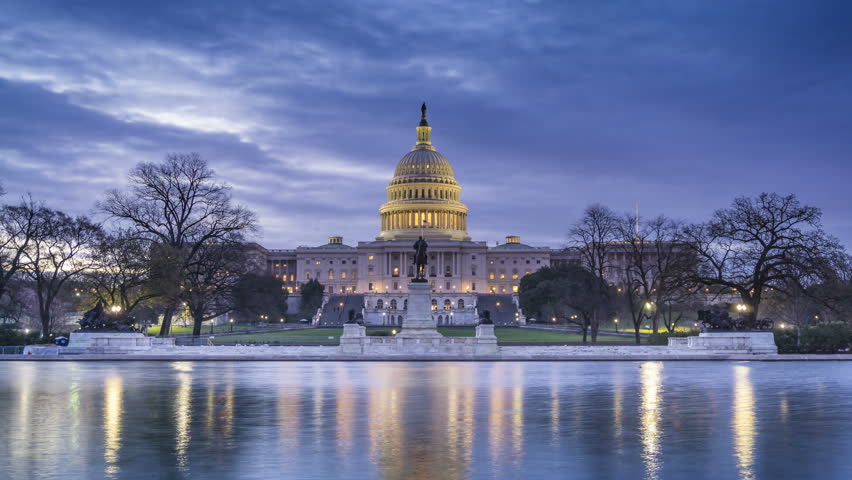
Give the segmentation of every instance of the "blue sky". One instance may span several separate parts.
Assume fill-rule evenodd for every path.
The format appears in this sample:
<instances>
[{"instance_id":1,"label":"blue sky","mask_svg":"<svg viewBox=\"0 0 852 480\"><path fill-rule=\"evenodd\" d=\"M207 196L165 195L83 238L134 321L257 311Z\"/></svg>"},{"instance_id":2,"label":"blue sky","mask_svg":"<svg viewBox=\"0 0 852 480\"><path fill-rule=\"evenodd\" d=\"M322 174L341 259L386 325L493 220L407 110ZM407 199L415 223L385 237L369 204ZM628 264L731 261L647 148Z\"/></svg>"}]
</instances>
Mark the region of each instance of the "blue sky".
<instances>
[{"instance_id":1,"label":"blue sky","mask_svg":"<svg viewBox=\"0 0 852 480\"><path fill-rule=\"evenodd\" d=\"M86 214L104 190L123 184L127 170L139 161L159 161L167 152L199 151L233 187L234 198L258 211L262 226L261 243L273 249L324 243L327 235L343 235L346 243L373 239L379 230L378 210L397 161L413 146L421 101L427 100L433 141L452 164L470 210L469 230L474 239L494 242L511 233L534 245L563 246L568 228L587 204L599 202L626 213L639 203L643 215L664 215L701 221L736 196L772 191L797 194L804 202L823 208L825 228L852 246L852 28L852 1L531 1L439 2L317 1L273 2L4 2L0 12L0 174L9 200L28 192L56 208Z\"/></svg>"}]
</instances>

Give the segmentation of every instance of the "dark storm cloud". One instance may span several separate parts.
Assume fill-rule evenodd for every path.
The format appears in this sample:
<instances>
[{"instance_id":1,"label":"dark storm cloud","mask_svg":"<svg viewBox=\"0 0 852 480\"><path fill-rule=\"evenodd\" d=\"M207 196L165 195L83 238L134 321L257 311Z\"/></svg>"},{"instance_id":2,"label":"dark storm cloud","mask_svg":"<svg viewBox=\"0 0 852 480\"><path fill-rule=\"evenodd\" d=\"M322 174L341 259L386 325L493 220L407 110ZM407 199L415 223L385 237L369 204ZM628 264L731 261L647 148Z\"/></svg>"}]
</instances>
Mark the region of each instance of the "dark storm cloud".
<instances>
[{"instance_id":1,"label":"dark storm cloud","mask_svg":"<svg viewBox=\"0 0 852 480\"><path fill-rule=\"evenodd\" d=\"M526 242L562 245L567 227L588 203L603 202L618 210L632 210L638 201L643 212L701 219L736 196L767 191L793 192L824 209L826 225L848 244L852 238L845 179L851 178L852 34L847 27L852 10L847 2L395 2L305 2L188 2L70 2L11 5L0 18L0 91L4 111L0 119L0 175L11 195L28 191L81 212L91 207L92 195L123 180L124 172L138 161L156 160L169 151L200 151L234 187L235 197L259 211L264 228L264 243L275 248L322 242L326 234L345 234L347 243L373 238L378 230L377 209L397 159L412 146L420 101L428 100L435 144L451 160L471 213L471 236L492 242L507 234L522 234Z\"/></svg>"}]
</instances>

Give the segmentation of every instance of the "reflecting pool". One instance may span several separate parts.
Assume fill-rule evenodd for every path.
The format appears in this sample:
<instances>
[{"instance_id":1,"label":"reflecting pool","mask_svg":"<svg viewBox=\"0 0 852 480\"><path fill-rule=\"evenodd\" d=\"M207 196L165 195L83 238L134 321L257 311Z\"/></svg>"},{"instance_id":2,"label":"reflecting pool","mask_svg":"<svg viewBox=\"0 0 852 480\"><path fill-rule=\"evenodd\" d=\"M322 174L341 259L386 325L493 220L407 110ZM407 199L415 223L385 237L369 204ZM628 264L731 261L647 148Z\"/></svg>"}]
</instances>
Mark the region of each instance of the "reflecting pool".
<instances>
[{"instance_id":1,"label":"reflecting pool","mask_svg":"<svg viewBox=\"0 0 852 480\"><path fill-rule=\"evenodd\" d=\"M2 362L0 372L0 478L21 479L73 478L204 478L268 479L272 478L463 479L513 478L640 479L709 479L852 478L852 364L841 362L557 362L374 363L282 362Z\"/></svg>"}]
</instances>

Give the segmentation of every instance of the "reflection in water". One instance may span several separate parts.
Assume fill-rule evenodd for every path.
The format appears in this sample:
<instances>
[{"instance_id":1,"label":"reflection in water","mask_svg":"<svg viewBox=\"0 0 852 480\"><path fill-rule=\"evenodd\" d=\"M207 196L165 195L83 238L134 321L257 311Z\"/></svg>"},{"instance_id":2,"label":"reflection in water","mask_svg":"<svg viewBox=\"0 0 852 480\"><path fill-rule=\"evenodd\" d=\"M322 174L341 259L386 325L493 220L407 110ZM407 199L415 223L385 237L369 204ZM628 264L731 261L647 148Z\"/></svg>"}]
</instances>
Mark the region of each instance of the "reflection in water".
<instances>
[{"instance_id":1,"label":"reflection in water","mask_svg":"<svg viewBox=\"0 0 852 480\"><path fill-rule=\"evenodd\" d=\"M663 366L662 362L646 362L641 365L641 380L642 390L640 412L640 434L643 448L642 456L646 469L646 478L653 480L659 478L659 472L661 467L660 458L661 451L660 444L661 437L660 428L662 372Z\"/></svg>"},{"instance_id":2,"label":"reflection in water","mask_svg":"<svg viewBox=\"0 0 852 480\"><path fill-rule=\"evenodd\" d=\"M175 451L178 470L184 472L188 471L189 467L189 462L188 455L191 438L191 423L192 407L191 403L192 381L191 373L181 371L177 377L179 382L175 396L174 418L175 426Z\"/></svg>"},{"instance_id":3,"label":"reflection in water","mask_svg":"<svg viewBox=\"0 0 852 480\"><path fill-rule=\"evenodd\" d=\"M734 369L734 385L733 416L732 423L734 439L734 454L739 472L739 479L754 479L754 452L756 432L755 405L754 393L750 377L750 367L738 364Z\"/></svg>"},{"instance_id":4,"label":"reflection in water","mask_svg":"<svg viewBox=\"0 0 852 480\"><path fill-rule=\"evenodd\" d=\"M512 405L512 451L514 464L519 467L523 454L523 437L524 433L523 424L523 406L524 384L523 374L524 370L520 364L515 364L513 372Z\"/></svg>"},{"instance_id":5,"label":"reflection in water","mask_svg":"<svg viewBox=\"0 0 852 480\"><path fill-rule=\"evenodd\" d=\"M301 393L295 385L299 385L301 380L298 369L288 368L281 368L280 375L288 380L279 385L277 398L278 414L277 421L279 428L279 441L281 448L281 460L290 463L295 457L295 451L299 444L300 420L302 415L301 408Z\"/></svg>"},{"instance_id":6,"label":"reflection in water","mask_svg":"<svg viewBox=\"0 0 852 480\"><path fill-rule=\"evenodd\" d=\"M560 369L554 365L551 369L550 396L550 413L551 435L553 441L558 440L560 431L559 425L560 419L560 411L559 394L560 382L559 375Z\"/></svg>"},{"instance_id":7,"label":"reflection in water","mask_svg":"<svg viewBox=\"0 0 852 480\"><path fill-rule=\"evenodd\" d=\"M106 379L104 391L104 405L103 414L104 436L104 452L105 474L106 478L118 478L119 468L118 464L120 451L122 444L122 422L123 382L121 377L114 376Z\"/></svg>"},{"instance_id":8,"label":"reflection in water","mask_svg":"<svg viewBox=\"0 0 852 480\"><path fill-rule=\"evenodd\" d=\"M461 363L307 363L201 362L176 366L159 362L117 367L105 362L7 362L0 365L0 479L217 478L359 478L381 480L520 478L632 479L641 478L812 478L815 472L827 480L852 478L849 454L851 420L847 413L852 390L848 366L840 362L646 363L639 370L634 362L550 364L537 362ZM757 436L757 427L774 435L763 440ZM672 420L675 411L681 424Z\"/></svg>"},{"instance_id":9,"label":"reflection in water","mask_svg":"<svg viewBox=\"0 0 852 480\"><path fill-rule=\"evenodd\" d=\"M336 367L336 382L338 386L336 397L336 424L338 449L343 458L348 458L352 451L353 447L354 425L356 420L355 403L355 394L352 385L348 380L348 373L346 367L341 364Z\"/></svg>"},{"instance_id":10,"label":"reflection in water","mask_svg":"<svg viewBox=\"0 0 852 480\"><path fill-rule=\"evenodd\" d=\"M400 402L405 401L400 392L400 379L394 377L394 364L375 364L369 371L371 384L369 404L370 458L383 474L383 477L391 479L404 478L406 456L402 450L402 446L404 434L402 420L403 407Z\"/></svg>"}]
</instances>

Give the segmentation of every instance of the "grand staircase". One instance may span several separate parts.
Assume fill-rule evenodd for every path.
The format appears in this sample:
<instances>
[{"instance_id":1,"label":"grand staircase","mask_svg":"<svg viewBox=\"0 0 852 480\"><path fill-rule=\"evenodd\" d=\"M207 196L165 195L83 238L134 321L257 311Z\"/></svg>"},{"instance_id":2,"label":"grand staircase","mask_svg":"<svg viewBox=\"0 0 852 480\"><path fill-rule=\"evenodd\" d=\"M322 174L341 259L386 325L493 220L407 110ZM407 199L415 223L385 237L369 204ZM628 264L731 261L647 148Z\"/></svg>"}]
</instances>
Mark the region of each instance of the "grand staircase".
<instances>
[{"instance_id":1,"label":"grand staircase","mask_svg":"<svg viewBox=\"0 0 852 480\"><path fill-rule=\"evenodd\" d=\"M362 312L362 308L364 304L364 295L350 294L348 295L331 295L323 308L318 324L320 326L339 326L345 324L349 319L349 313L351 310L353 316Z\"/></svg>"}]
</instances>

